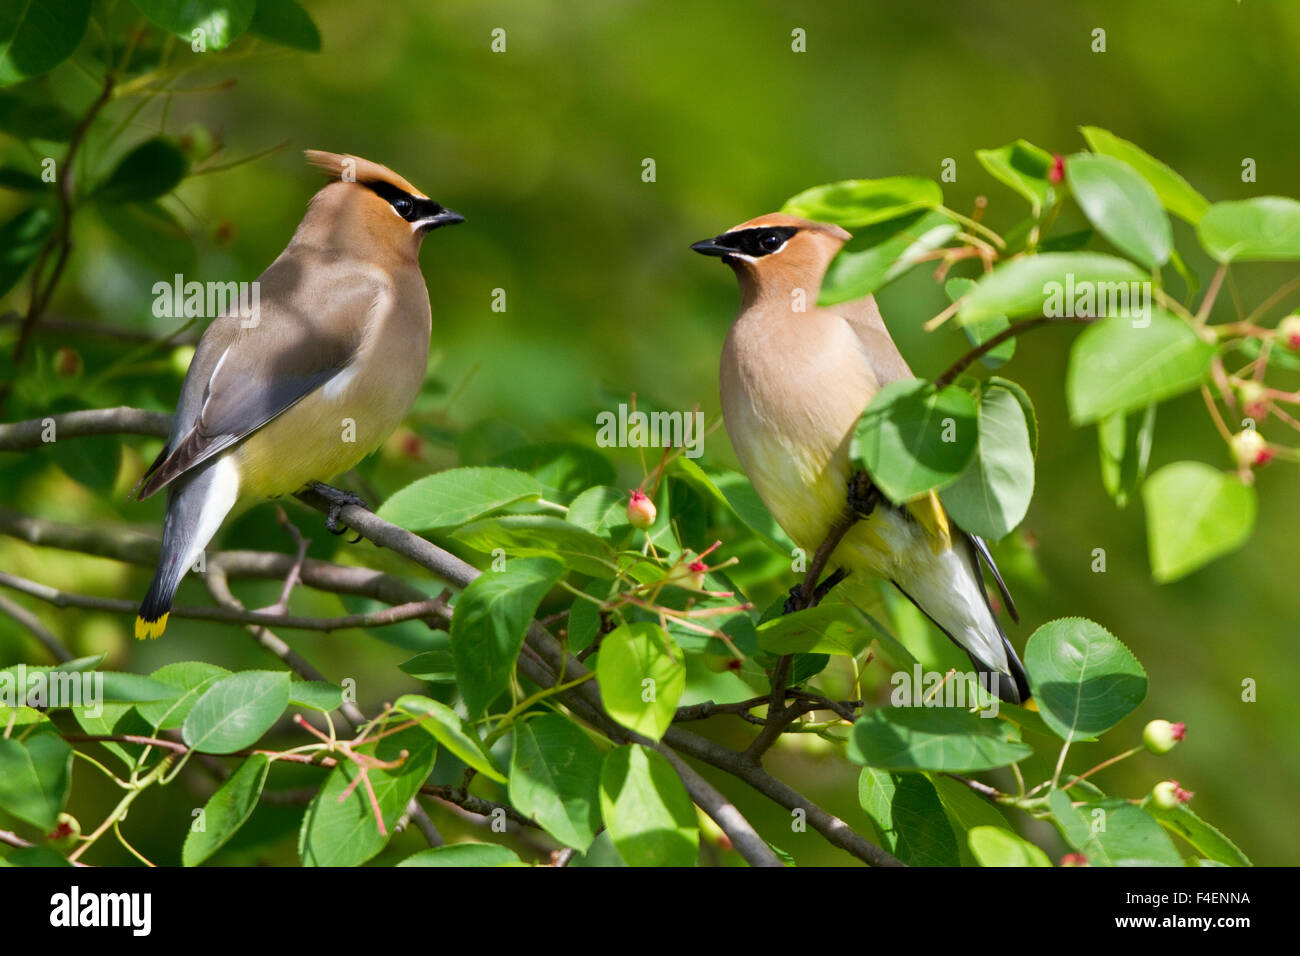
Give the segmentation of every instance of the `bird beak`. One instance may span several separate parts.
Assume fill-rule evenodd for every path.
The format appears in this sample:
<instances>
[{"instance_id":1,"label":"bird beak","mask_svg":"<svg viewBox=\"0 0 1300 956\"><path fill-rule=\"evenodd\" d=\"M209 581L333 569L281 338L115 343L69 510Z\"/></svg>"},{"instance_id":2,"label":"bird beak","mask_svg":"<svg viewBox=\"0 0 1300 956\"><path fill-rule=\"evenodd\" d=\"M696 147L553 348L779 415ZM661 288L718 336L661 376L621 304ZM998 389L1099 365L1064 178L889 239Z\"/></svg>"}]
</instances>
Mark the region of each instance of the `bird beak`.
<instances>
[{"instance_id":1,"label":"bird beak","mask_svg":"<svg viewBox=\"0 0 1300 956\"><path fill-rule=\"evenodd\" d=\"M709 239L702 240L690 245L692 250L704 255L719 257L725 257L734 253L735 249L729 248L717 241L723 237L717 237Z\"/></svg>"},{"instance_id":2,"label":"bird beak","mask_svg":"<svg viewBox=\"0 0 1300 956\"><path fill-rule=\"evenodd\" d=\"M421 229L426 232L444 226L453 225L465 222L465 217L453 210L445 208L432 216L420 220Z\"/></svg>"}]
</instances>

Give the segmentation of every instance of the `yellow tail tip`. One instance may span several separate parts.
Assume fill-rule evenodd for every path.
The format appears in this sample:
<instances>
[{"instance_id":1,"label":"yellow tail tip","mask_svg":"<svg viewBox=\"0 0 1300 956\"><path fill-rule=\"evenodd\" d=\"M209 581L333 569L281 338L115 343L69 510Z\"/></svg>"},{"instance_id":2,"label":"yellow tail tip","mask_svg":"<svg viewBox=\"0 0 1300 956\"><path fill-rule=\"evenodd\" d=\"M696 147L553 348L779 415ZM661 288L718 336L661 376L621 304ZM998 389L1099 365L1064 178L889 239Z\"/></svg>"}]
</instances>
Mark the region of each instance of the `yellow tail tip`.
<instances>
[{"instance_id":1,"label":"yellow tail tip","mask_svg":"<svg viewBox=\"0 0 1300 956\"><path fill-rule=\"evenodd\" d=\"M134 629L135 637L140 640L160 637L165 631L169 614L165 612L157 621L147 621L140 617L136 617Z\"/></svg>"}]
</instances>

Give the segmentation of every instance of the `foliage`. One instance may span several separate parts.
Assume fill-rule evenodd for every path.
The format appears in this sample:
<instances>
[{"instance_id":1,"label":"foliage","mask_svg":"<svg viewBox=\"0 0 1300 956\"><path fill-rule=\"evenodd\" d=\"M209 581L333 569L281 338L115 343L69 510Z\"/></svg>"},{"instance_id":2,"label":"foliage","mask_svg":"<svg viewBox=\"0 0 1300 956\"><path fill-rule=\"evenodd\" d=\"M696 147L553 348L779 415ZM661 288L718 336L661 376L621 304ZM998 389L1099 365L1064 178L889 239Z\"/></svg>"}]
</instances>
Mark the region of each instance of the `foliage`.
<instances>
[{"instance_id":1,"label":"foliage","mask_svg":"<svg viewBox=\"0 0 1300 956\"><path fill-rule=\"evenodd\" d=\"M221 860L259 813L295 787L312 793L295 811L298 859L305 865L510 865L546 855L641 865L686 865L731 853L673 759L673 731L713 709L764 727L750 747L818 748L860 766L858 823L904 864L1048 865L1050 857L1018 832L1026 817L1052 821L1065 844L1094 864L1249 863L1230 840L1191 810L1102 792L1092 774L1141 750L1134 746L1077 773L1065 770L1073 746L1116 738L1146 696L1149 676L1120 640L1092 621L1066 616L1038 627L1024 653L1037 706L998 706L883 588L840 586L822 603L786 616L747 597L790 572L791 546L742 475L672 453L634 468L658 515L644 531L628 522L619 481L629 464L581 443L535 442L497 422L460 425L416 413L416 427L454 449L455 467L415 479L385 498L378 515L485 569L451 597L454 613L373 627L374 635L414 652L392 670L403 693L367 718L343 677L324 682L284 652L277 670L184 660L140 675L105 669L97 658L62 663L56 670L101 676L105 706L0 707L0 812L22 839L79 860L110 833L137 856L122 829L134 800L214 761L224 772L177 851L186 866ZM944 206L941 184L912 175L820 185L791 198L786 209L857 230L820 292L826 304L868 295L931 261L953 302L932 324L961 323L977 348L935 382L898 383L877 394L854 435L854 456L898 505L936 492L955 522L994 541L1014 535L1035 491L1052 498L1053 482L1034 479L1040 424L1027 392L1010 379L971 375L975 360L992 369L1013 361L1015 336L1056 322L1087 324L1071 345L1065 393L1073 425L1097 428L1104 485L1120 505L1141 486L1155 579L1174 581L1239 546L1250 536L1257 507L1253 471L1271 458L1298 460L1297 449L1255 437L1264 420L1295 425L1281 406L1300 400L1268 382L1296 343L1260 323L1270 304L1236 323L1209 321L1229 263L1300 258L1300 204L1279 197L1209 204L1175 171L1104 129L1083 130L1091 151L1060 158L1023 140L977 154L981 167L1031 208L1005 235ZM18 19L0 20L0 110L8 133L62 155L52 182L35 166L0 170L26 205L0 228L0 296L27 280L26 309L6 358L5 413L30 418L122 402L112 378L133 374L173 377L155 341L86 378L71 355L51 363L30 342L59 285L75 222L89 218L166 270L194 261L189 234L164 202L186 178L230 167L201 135L128 137L125 124L96 141L102 176L72 177L86 135L109 103L167 95L191 43L234 61L254 36L307 52L321 44L310 18L294 0L135 1L150 26L95 21L91 3L32 2ZM1230 471L1188 460L1145 474L1158 404L1199 388L1228 446ZM393 840L419 810L418 796L454 804L489 821L483 840L409 853ZM114 489L132 443L101 435L58 442L51 454L68 476L100 495ZM94 49L104 78L99 95L74 116L41 78L78 50L91 21L112 41ZM67 812L74 785L93 772L115 781L125 794L84 837ZM536 627L553 628L570 654L553 684L532 680L518 664ZM1200 296L1177 250L1168 213L1188 221L1220 271ZM380 555L374 562L409 590L428 591L420 571ZM1066 208L1089 221L1089 236L1053 230ZM529 843L495 826L504 819L538 834ZM1254 419L1234 434L1218 406ZM610 723L590 718L589 683ZM1181 298L1165 291L1166 267L1184 284ZM372 611L367 599L347 597L349 610ZM38 671L0 670L12 682Z\"/></svg>"}]
</instances>

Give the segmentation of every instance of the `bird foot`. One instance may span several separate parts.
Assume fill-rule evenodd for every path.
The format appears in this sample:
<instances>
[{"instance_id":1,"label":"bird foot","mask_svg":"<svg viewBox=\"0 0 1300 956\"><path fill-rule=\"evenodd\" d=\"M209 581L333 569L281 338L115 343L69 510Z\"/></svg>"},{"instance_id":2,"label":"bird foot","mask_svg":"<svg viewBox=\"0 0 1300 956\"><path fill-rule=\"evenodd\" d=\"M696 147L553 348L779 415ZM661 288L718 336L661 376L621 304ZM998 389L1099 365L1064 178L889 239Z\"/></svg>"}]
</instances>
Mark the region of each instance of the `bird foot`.
<instances>
[{"instance_id":1,"label":"bird foot","mask_svg":"<svg viewBox=\"0 0 1300 956\"><path fill-rule=\"evenodd\" d=\"M877 487L873 484L865 471L858 470L850 479L848 493L848 505L855 517L861 519L870 516L880 499L881 495Z\"/></svg>"},{"instance_id":2,"label":"bird foot","mask_svg":"<svg viewBox=\"0 0 1300 956\"><path fill-rule=\"evenodd\" d=\"M788 595L783 607L783 614L790 614L807 608L807 598L802 583L789 589Z\"/></svg>"},{"instance_id":3,"label":"bird foot","mask_svg":"<svg viewBox=\"0 0 1300 956\"><path fill-rule=\"evenodd\" d=\"M326 528L331 534L338 535L350 529L339 520L343 508L350 506L358 506L368 511L372 510L366 501L355 493L319 482L312 482L307 486L329 502L330 506L326 518ZM355 543L363 537L359 534L348 543Z\"/></svg>"}]
</instances>

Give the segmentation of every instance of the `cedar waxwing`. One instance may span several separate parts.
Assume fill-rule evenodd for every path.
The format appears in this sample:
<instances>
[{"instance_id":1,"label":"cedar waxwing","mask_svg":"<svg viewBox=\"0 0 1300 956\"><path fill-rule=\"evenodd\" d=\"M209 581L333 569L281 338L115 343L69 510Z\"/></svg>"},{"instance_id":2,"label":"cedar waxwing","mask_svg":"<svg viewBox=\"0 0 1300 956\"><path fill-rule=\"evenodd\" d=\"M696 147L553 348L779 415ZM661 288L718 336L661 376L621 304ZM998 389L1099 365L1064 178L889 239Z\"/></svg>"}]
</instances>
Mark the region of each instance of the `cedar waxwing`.
<instances>
[{"instance_id":1,"label":"cedar waxwing","mask_svg":"<svg viewBox=\"0 0 1300 956\"><path fill-rule=\"evenodd\" d=\"M873 297L796 312L799 302L815 303L828 265L851 235L842 228L775 213L750 220L717 237L693 244L694 251L722 258L739 277L743 305L726 339L721 362L720 385L724 422L739 461L775 519L797 545L812 554L845 511L852 468L848 447L859 418L878 389L891 382L914 377L883 323ZM836 566L865 571L892 582L919 609L969 655L986 687L1008 702L1021 703L1031 696L1025 670L996 620L981 576L980 561L987 563L1014 618L1014 607L983 541L954 527L933 492L899 508L881 500L848 531L830 561Z\"/></svg>"},{"instance_id":2,"label":"cedar waxwing","mask_svg":"<svg viewBox=\"0 0 1300 956\"><path fill-rule=\"evenodd\" d=\"M140 500L167 486L169 492L159 564L135 623L136 638L161 636L178 585L239 499L275 497L313 486L335 504L327 527L337 532L337 508L360 499L320 484L355 465L387 439L414 402L424 381L431 335L430 299L417 259L422 240L433 228L463 222L463 216L438 204L390 169L358 157L308 150L307 159L333 177L313 198L288 246L258 279L258 313L251 317L230 311L215 319L203 334L186 374L167 443L141 481Z\"/></svg>"}]
</instances>

